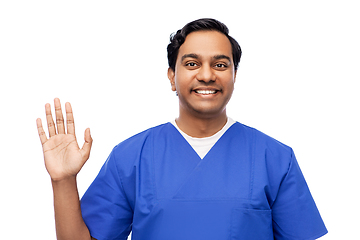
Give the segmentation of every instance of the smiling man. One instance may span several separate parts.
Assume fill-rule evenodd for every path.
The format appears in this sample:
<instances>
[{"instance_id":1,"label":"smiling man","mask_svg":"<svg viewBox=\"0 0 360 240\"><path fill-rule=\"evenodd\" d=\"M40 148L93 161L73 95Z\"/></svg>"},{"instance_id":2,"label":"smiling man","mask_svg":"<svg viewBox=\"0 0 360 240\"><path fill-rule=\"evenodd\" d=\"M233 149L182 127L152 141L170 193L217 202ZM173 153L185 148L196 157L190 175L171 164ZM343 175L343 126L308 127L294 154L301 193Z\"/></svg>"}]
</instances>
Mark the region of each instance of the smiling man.
<instances>
[{"instance_id":1,"label":"smiling man","mask_svg":"<svg viewBox=\"0 0 360 240\"><path fill-rule=\"evenodd\" d=\"M85 130L85 145L80 149L76 143L73 117L70 104L66 102L67 135L65 131L64 120L59 99L55 99L57 130L51 115L50 104L45 105L50 139L46 137L40 119L36 120L43 148L46 167L51 177L54 195L55 219L58 239L126 239L132 230L133 240L183 240L198 239L211 240L244 239L248 240L299 239L309 240L319 238L327 232L295 157L291 148L254 129L233 120L226 115L226 106L232 95L241 52L239 44L230 36L225 25L215 19L200 19L188 24L172 36L168 49L169 70L168 75L172 90L177 92L179 99L179 117L173 121L144 131L126 140L115 147L96 178L80 201L76 185L76 175L89 157L92 141L89 130Z\"/></svg>"},{"instance_id":2,"label":"smiling man","mask_svg":"<svg viewBox=\"0 0 360 240\"><path fill-rule=\"evenodd\" d=\"M175 67L170 67L168 71L168 76L170 80L173 91L177 91L179 98L179 117L176 122L178 126L191 136L196 137L208 137L219 131L225 124L227 120L226 110L226 106L231 97L234 87L236 72L235 66L232 55L233 50L230 42L227 36L220 32L216 31L202 31L191 32L186 38L185 42L179 48ZM238 56L242 55L239 47L234 49L238 52ZM238 58L236 65L240 59Z\"/></svg>"}]
</instances>

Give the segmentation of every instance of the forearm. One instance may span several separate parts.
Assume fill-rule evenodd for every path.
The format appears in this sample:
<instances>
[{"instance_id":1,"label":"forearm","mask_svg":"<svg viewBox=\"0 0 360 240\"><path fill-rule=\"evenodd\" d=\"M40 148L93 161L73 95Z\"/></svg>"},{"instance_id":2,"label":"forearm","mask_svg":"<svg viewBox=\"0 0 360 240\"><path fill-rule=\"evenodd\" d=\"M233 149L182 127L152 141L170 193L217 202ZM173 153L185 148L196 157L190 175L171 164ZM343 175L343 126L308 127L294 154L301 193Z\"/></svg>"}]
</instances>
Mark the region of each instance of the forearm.
<instances>
[{"instance_id":1,"label":"forearm","mask_svg":"<svg viewBox=\"0 0 360 240\"><path fill-rule=\"evenodd\" d=\"M90 240L91 238L89 231L83 220L81 213L80 203L79 196L77 188L76 177L72 177L72 178L60 181L52 181L52 184L54 196L54 200L55 218L57 239L61 240L66 239L86 240Z\"/></svg>"}]
</instances>

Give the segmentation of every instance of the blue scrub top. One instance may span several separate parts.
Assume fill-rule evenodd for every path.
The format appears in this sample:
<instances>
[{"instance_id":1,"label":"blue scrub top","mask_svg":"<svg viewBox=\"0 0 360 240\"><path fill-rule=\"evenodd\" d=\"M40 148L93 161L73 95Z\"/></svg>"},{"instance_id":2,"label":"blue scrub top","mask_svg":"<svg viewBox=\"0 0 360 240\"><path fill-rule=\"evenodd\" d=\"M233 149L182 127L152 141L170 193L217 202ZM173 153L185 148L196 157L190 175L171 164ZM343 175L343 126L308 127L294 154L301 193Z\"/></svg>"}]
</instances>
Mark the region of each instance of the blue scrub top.
<instances>
[{"instance_id":1,"label":"blue scrub top","mask_svg":"<svg viewBox=\"0 0 360 240\"><path fill-rule=\"evenodd\" d=\"M327 233L326 229L291 148L256 130L236 122L222 136L202 160L172 124L168 123L149 129L126 140L115 147L97 176L81 200L81 207L84 220L94 238L101 240L126 240L131 230L133 240L232 240L315 239Z\"/></svg>"}]
</instances>

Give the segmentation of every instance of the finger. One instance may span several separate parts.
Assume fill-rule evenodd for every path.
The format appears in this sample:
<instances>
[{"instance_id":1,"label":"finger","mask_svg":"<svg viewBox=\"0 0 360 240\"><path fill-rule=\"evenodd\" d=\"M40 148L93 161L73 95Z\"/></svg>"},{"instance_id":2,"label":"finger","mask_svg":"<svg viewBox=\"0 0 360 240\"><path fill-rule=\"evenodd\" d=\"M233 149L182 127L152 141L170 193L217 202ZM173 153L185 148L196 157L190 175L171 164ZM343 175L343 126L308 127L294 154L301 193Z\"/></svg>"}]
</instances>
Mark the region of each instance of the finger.
<instances>
[{"instance_id":1,"label":"finger","mask_svg":"<svg viewBox=\"0 0 360 240\"><path fill-rule=\"evenodd\" d=\"M41 144L44 144L47 140L47 138L45 132L43 128L41 119L38 118L36 121L37 125L38 133L40 138Z\"/></svg>"},{"instance_id":2,"label":"finger","mask_svg":"<svg viewBox=\"0 0 360 240\"><path fill-rule=\"evenodd\" d=\"M55 98L54 101L55 112L56 120L57 130L58 134L65 134L65 130L63 114L62 113L61 104L59 98Z\"/></svg>"},{"instance_id":3,"label":"finger","mask_svg":"<svg viewBox=\"0 0 360 240\"><path fill-rule=\"evenodd\" d=\"M88 127L85 131L84 138L85 141L83 146L82 146L81 150L80 150L83 157L84 162L85 161L89 158L92 145L93 140L90 133L90 129Z\"/></svg>"},{"instance_id":4,"label":"finger","mask_svg":"<svg viewBox=\"0 0 360 240\"><path fill-rule=\"evenodd\" d=\"M46 117L48 128L50 138L51 137L55 135L56 135L56 131L54 122L52 116L51 109L51 105L47 103L45 106Z\"/></svg>"},{"instance_id":5,"label":"finger","mask_svg":"<svg viewBox=\"0 0 360 240\"><path fill-rule=\"evenodd\" d=\"M67 130L68 134L71 134L75 136L75 128L73 114L71 104L67 102L65 105L66 113L67 126Z\"/></svg>"}]
</instances>

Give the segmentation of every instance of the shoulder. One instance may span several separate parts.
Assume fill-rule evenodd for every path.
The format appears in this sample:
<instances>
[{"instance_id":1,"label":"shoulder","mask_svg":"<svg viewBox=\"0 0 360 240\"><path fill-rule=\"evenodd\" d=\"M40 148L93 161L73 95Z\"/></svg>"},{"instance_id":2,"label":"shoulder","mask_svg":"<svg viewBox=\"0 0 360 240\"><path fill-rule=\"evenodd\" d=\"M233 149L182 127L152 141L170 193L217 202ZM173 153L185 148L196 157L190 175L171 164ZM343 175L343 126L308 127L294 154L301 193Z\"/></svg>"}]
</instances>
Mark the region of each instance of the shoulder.
<instances>
[{"instance_id":1,"label":"shoulder","mask_svg":"<svg viewBox=\"0 0 360 240\"><path fill-rule=\"evenodd\" d=\"M252 143L253 147L255 147L257 153L262 153L269 155L274 155L278 156L280 155L290 157L293 153L293 152L292 148L276 139L255 128L251 127L248 126L238 122L236 122L233 126L238 134L243 136L248 141Z\"/></svg>"},{"instance_id":2,"label":"shoulder","mask_svg":"<svg viewBox=\"0 0 360 240\"><path fill-rule=\"evenodd\" d=\"M158 138L159 134L163 134L170 131L168 130L172 128L172 123L165 123L160 125L147 129L137 134L132 136L116 145L113 149L111 153L111 158L113 158L118 165L122 165L122 167L126 167L125 165L129 165L128 167L130 167L137 164L141 157L142 156L150 155L153 148L154 139Z\"/></svg>"},{"instance_id":3,"label":"shoulder","mask_svg":"<svg viewBox=\"0 0 360 240\"><path fill-rule=\"evenodd\" d=\"M145 143L152 139L154 135L156 135L160 132L168 131L167 130L170 126L171 128L171 123L168 122L154 127L152 127L134 135L123 141L114 147L113 152L116 152L125 150L131 148L137 148L141 147Z\"/></svg>"}]
</instances>

